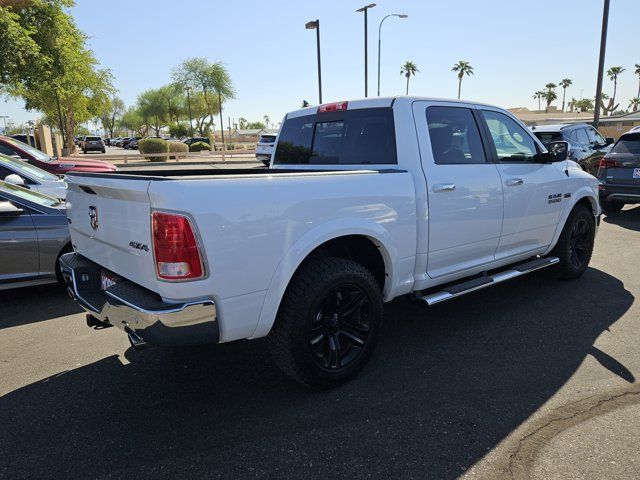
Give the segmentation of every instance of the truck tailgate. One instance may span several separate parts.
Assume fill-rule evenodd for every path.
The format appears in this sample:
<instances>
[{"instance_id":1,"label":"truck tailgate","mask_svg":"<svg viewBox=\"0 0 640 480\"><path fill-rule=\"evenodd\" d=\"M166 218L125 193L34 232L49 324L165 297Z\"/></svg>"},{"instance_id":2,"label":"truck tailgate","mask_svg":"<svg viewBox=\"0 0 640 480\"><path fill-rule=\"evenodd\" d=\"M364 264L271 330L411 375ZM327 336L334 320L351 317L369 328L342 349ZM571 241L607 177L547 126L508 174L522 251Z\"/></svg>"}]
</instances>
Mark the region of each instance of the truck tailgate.
<instances>
[{"instance_id":1,"label":"truck tailgate","mask_svg":"<svg viewBox=\"0 0 640 480\"><path fill-rule=\"evenodd\" d=\"M148 179L126 179L103 176L94 176L68 175L67 212L72 242L75 251L111 271L147 288L152 288L156 278L152 254L150 203L147 191L150 183Z\"/></svg>"}]
</instances>

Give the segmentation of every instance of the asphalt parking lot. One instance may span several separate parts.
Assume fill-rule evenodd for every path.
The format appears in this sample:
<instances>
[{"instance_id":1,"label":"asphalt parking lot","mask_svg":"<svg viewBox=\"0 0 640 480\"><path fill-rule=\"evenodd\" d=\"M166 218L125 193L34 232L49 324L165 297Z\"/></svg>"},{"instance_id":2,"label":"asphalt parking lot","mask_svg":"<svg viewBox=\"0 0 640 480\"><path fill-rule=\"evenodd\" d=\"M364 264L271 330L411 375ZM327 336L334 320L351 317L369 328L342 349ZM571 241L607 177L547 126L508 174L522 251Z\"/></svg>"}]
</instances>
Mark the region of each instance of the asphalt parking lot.
<instances>
[{"instance_id":1,"label":"asphalt parking lot","mask_svg":"<svg viewBox=\"0 0 640 480\"><path fill-rule=\"evenodd\" d=\"M560 282L541 272L428 309L402 298L386 306L386 320L378 348L366 370L351 383L331 392L307 393L283 377L270 361L262 341L185 349L133 351L124 335L116 328L94 331L85 326L84 317L60 287L52 286L0 292L0 478L449 478L640 478L640 421L640 306L640 207L627 207L622 213L603 219L590 269L578 282Z\"/></svg>"}]
</instances>

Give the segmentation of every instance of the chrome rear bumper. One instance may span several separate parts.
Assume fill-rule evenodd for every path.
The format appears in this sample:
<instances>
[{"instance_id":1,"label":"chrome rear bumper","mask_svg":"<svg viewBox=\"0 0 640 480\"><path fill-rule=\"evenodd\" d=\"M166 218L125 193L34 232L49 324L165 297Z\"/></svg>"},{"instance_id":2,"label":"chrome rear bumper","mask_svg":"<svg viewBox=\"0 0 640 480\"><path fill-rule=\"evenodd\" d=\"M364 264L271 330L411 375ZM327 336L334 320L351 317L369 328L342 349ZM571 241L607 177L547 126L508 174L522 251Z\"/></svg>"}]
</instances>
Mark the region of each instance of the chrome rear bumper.
<instances>
[{"instance_id":1,"label":"chrome rear bumper","mask_svg":"<svg viewBox=\"0 0 640 480\"><path fill-rule=\"evenodd\" d=\"M210 343L216 343L220 340L215 303L211 300L200 300L181 303L166 303L157 294L123 278L118 278L117 283L102 291L100 288L101 272L105 271L113 276L117 276L77 253L70 253L62 256L59 261L62 274L68 287L70 295L90 314L102 323L115 326L148 344L164 346L171 346Z\"/></svg>"}]
</instances>

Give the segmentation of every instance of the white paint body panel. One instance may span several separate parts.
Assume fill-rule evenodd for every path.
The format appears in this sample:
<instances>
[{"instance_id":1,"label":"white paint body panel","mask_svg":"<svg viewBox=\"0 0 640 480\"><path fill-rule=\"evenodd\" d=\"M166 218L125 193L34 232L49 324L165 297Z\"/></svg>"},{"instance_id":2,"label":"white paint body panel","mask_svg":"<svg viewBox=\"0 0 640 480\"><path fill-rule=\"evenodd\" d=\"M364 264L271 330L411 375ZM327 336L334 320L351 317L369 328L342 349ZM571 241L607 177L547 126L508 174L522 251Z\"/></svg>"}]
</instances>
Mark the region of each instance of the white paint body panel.
<instances>
[{"instance_id":1,"label":"white paint body panel","mask_svg":"<svg viewBox=\"0 0 640 480\"><path fill-rule=\"evenodd\" d=\"M480 109L476 104L420 98L400 97L349 101L349 109L393 105L396 134L398 165L367 165L372 171L339 172L354 166L336 166L331 173L313 172L328 166L300 166L297 173L277 172L282 166L273 165L272 174L177 177L162 181L141 177L124 178L118 175L70 175L67 207L73 244L77 252L110 270L159 294L165 301L180 302L213 298L218 310L221 341L267 336L274 322L282 297L296 269L315 248L331 239L347 235L364 235L379 247L385 262L386 277L384 299L428 288L551 251L574 204L586 195L599 215L596 180L568 162L549 165L435 165L423 111L427 104L467 106ZM205 279L186 282L167 282L156 279L150 227L151 212L155 210L180 212L190 217L200 241L206 269ZM504 181L515 174L525 177L525 188L509 190ZM543 197L556 190L572 196L550 206ZM99 229L89 227L89 206L95 206L99 213ZM434 193L433 186L444 183L455 183L456 190ZM293 117L315 112L315 106L288 114ZM147 245L149 251L129 247L129 241ZM80 186L91 188L96 194L86 193Z\"/></svg>"}]
</instances>

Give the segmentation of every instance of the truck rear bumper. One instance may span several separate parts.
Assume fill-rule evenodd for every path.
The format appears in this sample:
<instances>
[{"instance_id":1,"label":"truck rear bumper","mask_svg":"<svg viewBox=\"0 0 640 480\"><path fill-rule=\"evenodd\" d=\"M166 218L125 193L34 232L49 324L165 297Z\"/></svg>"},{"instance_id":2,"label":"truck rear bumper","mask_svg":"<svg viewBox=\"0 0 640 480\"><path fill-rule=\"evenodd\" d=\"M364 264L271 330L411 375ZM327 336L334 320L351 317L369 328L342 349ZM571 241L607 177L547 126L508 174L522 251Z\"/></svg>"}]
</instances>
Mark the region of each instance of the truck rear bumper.
<instances>
[{"instance_id":1,"label":"truck rear bumper","mask_svg":"<svg viewBox=\"0 0 640 480\"><path fill-rule=\"evenodd\" d=\"M211 343L219 343L219 331L215 303L211 300L198 300L181 303L166 303L157 294L123 278L119 278L97 264L76 253L70 253L62 256L59 261L63 278L67 284L70 295L91 315L104 324L116 326L126 332L137 341L160 346L172 346ZM102 291L101 287L101 276L104 271L118 280L115 284Z\"/></svg>"}]
</instances>

